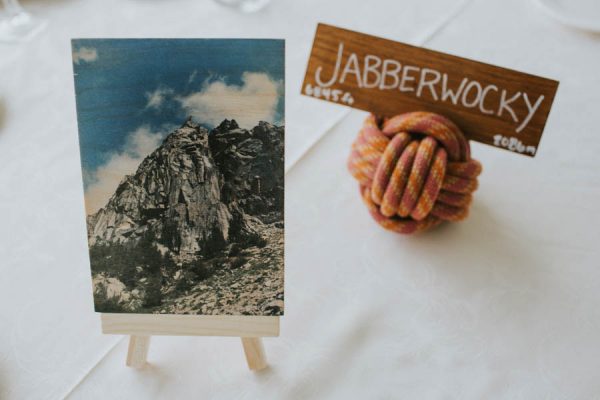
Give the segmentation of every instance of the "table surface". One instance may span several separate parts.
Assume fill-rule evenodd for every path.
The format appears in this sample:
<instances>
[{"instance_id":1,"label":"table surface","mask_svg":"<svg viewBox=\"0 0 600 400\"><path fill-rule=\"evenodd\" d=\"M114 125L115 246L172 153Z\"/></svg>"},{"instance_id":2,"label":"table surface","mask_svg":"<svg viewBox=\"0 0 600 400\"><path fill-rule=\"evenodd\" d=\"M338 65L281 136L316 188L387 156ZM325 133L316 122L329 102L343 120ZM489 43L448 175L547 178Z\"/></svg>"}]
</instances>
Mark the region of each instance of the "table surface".
<instances>
[{"instance_id":1,"label":"table surface","mask_svg":"<svg viewBox=\"0 0 600 400\"><path fill-rule=\"evenodd\" d=\"M60 0L24 2L28 9L50 21L45 32L29 44L0 46L0 329L0 399L210 398L237 399L377 398L438 399L600 399L600 249L600 133L600 36L565 28L543 15L533 1L503 0L308 1L276 0L258 14L244 15L207 1ZM98 315L93 312L80 174L69 37L282 37L287 40L286 203L286 308L280 338L264 339L271 368L255 375L247 370L239 338L153 337L147 368L138 371L124 367L126 343L123 337L101 335ZM298 95L317 21L329 23L559 80L559 90L537 156L533 159L473 143L473 153L485 166L469 219L416 237L399 236L380 229L370 218L345 167L350 145L366 114Z\"/></svg>"}]
</instances>

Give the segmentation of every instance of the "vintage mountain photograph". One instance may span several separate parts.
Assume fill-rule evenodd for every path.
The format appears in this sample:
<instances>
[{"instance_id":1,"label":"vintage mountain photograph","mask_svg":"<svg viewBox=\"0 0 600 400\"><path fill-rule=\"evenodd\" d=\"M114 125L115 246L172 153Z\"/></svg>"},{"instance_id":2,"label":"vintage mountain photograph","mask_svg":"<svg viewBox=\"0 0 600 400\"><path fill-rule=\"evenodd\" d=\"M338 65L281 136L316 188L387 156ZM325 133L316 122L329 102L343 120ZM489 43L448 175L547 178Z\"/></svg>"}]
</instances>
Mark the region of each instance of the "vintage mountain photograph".
<instances>
[{"instance_id":1,"label":"vintage mountain photograph","mask_svg":"<svg viewBox=\"0 0 600 400\"><path fill-rule=\"evenodd\" d=\"M75 39L72 44L80 149L95 311L101 312L218 315L283 315L284 304L284 40L261 39Z\"/></svg>"}]
</instances>

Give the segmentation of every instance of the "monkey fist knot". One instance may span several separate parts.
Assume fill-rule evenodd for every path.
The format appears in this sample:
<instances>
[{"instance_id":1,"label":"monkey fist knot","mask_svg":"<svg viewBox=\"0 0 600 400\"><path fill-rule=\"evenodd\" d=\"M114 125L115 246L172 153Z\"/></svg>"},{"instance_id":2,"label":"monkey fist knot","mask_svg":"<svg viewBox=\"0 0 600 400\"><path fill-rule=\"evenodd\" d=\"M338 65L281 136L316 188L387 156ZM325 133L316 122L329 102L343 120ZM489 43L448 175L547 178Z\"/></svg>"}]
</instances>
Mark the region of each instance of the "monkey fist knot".
<instances>
[{"instance_id":1,"label":"monkey fist knot","mask_svg":"<svg viewBox=\"0 0 600 400\"><path fill-rule=\"evenodd\" d=\"M477 177L482 171L481 164L470 157L470 146L462 133L454 123L440 115L427 112L410 112L385 120L378 120L373 114L368 117L353 144L348 166L351 173L358 181L363 199L374 219L385 228L400 233L413 233L429 229L445 221L460 221L467 216L473 193L478 187Z\"/></svg>"}]
</instances>

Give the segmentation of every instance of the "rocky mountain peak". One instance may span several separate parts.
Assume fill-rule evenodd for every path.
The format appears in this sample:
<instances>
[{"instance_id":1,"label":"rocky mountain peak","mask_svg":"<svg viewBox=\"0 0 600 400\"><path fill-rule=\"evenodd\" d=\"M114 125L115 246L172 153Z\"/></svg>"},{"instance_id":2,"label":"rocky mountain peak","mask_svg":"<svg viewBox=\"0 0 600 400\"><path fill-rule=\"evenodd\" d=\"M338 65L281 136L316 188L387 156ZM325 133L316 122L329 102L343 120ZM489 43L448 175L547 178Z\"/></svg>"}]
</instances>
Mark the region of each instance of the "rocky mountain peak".
<instances>
[{"instance_id":1,"label":"rocky mountain peak","mask_svg":"<svg viewBox=\"0 0 600 400\"><path fill-rule=\"evenodd\" d=\"M256 240L261 222L269 220L269 213L282 205L283 193L283 129L270 124L261 123L251 130L241 129L234 120L225 120L211 132L188 118L181 126L166 137L161 146L142 161L135 174L125 177L105 207L95 214L88 217L88 233L90 244L101 243L122 243L135 242L149 235L169 253L180 258L191 258L200 256L232 241Z\"/></svg>"},{"instance_id":2,"label":"rocky mountain peak","mask_svg":"<svg viewBox=\"0 0 600 400\"><path fill-rule=\"evenodd\" d=\"M192 116L188 116L185 121L183 125L181 126L186 126L194 127L198 125L193 122L193 118Z\"/></svg>"},{"instance_id":3,"label":"rocky mountain peak","mask_svg":"<svg viewBox=\"0 0 600 400\"><path fill-rule=\"evenodd\" d=\"M209 131L205 128L193 121L191 116L178 128L167 136L162 144L169 146L167 147L180 146L186 144L195 143L207 146L208 144L208 137Z\"/></svg>"},{"instance_id":4,"label":"rocky mountain peak","mask_svg":"<svg viewBox=\"0 0 600 400\"><path fill-rule=\"evenodd\" d=\"M228 120L230 119L224 119L214 130L220 132L233 130L239 128L239 126L235 120L234 119Z\"/></svg>"}]
</instances>

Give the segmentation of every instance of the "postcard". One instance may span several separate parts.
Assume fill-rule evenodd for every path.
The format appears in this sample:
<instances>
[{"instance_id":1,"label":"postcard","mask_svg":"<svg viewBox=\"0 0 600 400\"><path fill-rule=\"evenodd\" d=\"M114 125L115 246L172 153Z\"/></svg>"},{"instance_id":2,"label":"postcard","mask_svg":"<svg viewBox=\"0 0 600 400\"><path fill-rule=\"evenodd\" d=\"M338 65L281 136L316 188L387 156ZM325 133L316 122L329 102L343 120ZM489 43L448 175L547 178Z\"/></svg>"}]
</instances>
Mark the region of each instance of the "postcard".
<instances>
[{"instance_id":1,"label":"postcard","mask_svg":"<svg viewBox=\"0 0 600 400\"><path fill-rule=\"evenodd\" d=\"M74 39L72 46L81 160L95 310L99 312L216 315L282 315L284 300L284 47L284 40L256 39Z\"/></svg>"}]
</instances>

